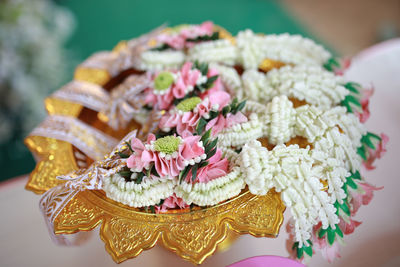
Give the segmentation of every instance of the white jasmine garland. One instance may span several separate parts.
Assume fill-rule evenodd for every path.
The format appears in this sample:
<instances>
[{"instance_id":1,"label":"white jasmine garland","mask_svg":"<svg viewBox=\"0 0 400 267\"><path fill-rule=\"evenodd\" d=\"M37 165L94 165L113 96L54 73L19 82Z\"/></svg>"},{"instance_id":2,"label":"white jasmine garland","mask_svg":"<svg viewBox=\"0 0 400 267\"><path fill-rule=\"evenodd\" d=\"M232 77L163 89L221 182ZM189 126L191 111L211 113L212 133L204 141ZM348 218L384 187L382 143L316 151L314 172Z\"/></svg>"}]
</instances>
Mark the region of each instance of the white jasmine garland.
<instances>
[{"instance_id":1,"label":"white jasmine garland","mask_svg":"<svg viewBox=\"0 0 400 267\"><path fill-rule=\"evenodd\" d=\"M249 116L249 120L247 122L241 123L236 124L231 127L223 129L217 136L218 138L218 147L232 147L241 146L248 142L248 141L262 137L262 127L263 127L262 123L258 118L258 117L254 112Z\"/></svg>"},{"instance_id":2,"label":"white jasmine garland","mask_svg":"<svg viewBox=\"0 0 400 267\"><path fill-rule=\"evenodd\" d=\"M271 152L261 146L260 142L253 140L244 146L238 159L239 164L244 174L244 178L249 187L250 192L254 194L263 195L267 193L269 189L274 188L281 193L282 199L286 206L291 209L292 214L295 220L295 227L296 239L300 244L300 248L311 237L312 227L321 221L324 230L329 226L334 229L339 220L336 214L336 209L333 205L334 201L323 189L320 175L324 173L321 166L314 166L314 160L310 155L309 149L302 149L295 145L288 146L278 145Z\"/></svg>"},{"instance_id":3,"label":"white jasmine garland","mask_svg":"<svg viewBox=\"0 0 400 267\"><path fill-rule=\"evenodd\" d=\"M215 63L211 63L209 66L210 69L215 69L217 70L219 74L218 74L221 79L223 83L227 88L229 92L236 95L240 100L243 97L239 94L244 91L240 88L242 88L242 81L240 77L235 68Z\"/></svg>"},{"instance_id":4,"label":"white jasmine garland","mask_svg":"<svg viewBox=\"0 0 400 267\"><path fill-rule=\"evenodd\" d=\"M239 51L238 62L240 64L246 69L257 69L260 63L265 59L264 42L265 39L264 36L254 34L251 30L247 29L247 30L239 32L236 38L236 43Z\"/></svg>"},{"instance_id":5,"label":"white jasmine garland","mask_svg":"<svg viewBox=\"0 0 400 267\"><path fill-rule=\"evenodd\" d=\"M262 119L263 123L263 132L268 138L268 142L271 144L282 144L290 140L294 135L295 116L296 114L291 101L289 101L287 97L283 95L272 98L271 102L267 104L265 113Z\"/></svg>"},{"instance_id":6,"label":"white jasmine garland","mask_svg":"<svg viewBox=\"0 0 400 267\"><path fill-rule=\"evenodd\" d=\"M266 58L283 62L288 64L301 65L323 65L331 56L331 54L321 46L316 44L315 42L307 38L297 35L282 34L278 35L257 35L250 30L246 30L238 33L236 40L239 51L239 62L243 65L245 69L257 69L260 63Z\"/></svg>"},{"instance_id":7,"label":"white jasmine garland","mask_svg":"<svg viewBox=\"0 0 400 267\"><path fill-rule=\"evenodd\" d=\"M278 95L278 91L273 88L270 84L265 74L254 69L250 69L245 71L242 76L243 84L243 95L248 99L261 102L266 103L272 99L273 97Z\"/></svg>"},{"instance_id":8,"label":"white jasmine garland","mask_svg":"<svg viewBox=\"0 0 400 267\"><path fill-rule=\"evenodd\" d=\"M340 133L337 127L335 127L326 131L326 132L323 136L318 138L313 144L314 145L314 149L326 152L329 157L335 158L341 162L343 167L347 170L354 172L360 169L361 165L361 157L358 155L356 150L353 146L351 141L347 135Z\"/></svg>"},{"instance_id":9,"label":"white jasmine garland","mask_svg":"<svg viewBox=\"0 0 400 267\"><path fill-rule=\"evenodd\" d=\"M167 198L173 194L173 189L175 185L174 180L167 179L163 179L149 178L145 176L140 184L137 184L133 181L127 182L124 177L123 177L118 174L115 174L112 176L104 179L104 185L103 189L106 193L107 197L126 205L137 208L141 207L145 207L158 204L163 199Z\"/></svg>"},{"instance_id":10,"label":"white jasmine garland","mask_svg":"<svg viewBox=\"0 0 400 267\"><path fill-rule=\"evenodd\" d=\"M227 175L217 178L206 183L196 183L194 184L183 181L175 187L175 192L177 196L182 198L188 205L193 203L200 206L208 206L215 205L223 201L238 195L245 186L245 184L239 167L233 167L231 171Z\"/></svg>"},{"instance_id":11,"label":"white jasmine garland","mask_svg":"<svg viewBox=\"0 0 400 267\"><path fill-rule=\"evenodd\" d=\"M328 109L339 104L350 92L342 86L344 82L343 78L335 75L331 72L325 70L319 66L303 66L286 66L279 69L273 69L266 74L268 84L279 94L281 94L296 98L300 100L304 100L308 103L326 109Z\"/></svg>"},{"instance_id":12,"label":"white jasmine garland","mask_svg":"<svg viewBox=\"0 0 400 267\"><path fill-rule=\"evenodd\" d=\"M183 64L185 60L185 56L184 52L177 50L153 51L149 50L144 52L140 55L141 58L138 68L142 70L152 70L173 69L177 69Z\"/></svg>"},{"instance_id":13,"label":"white jasmine garland","mask_svg":"<svg viewBox=\"0 0 400 267\"><path fill-rule=\"evenodd\" d=\"M197 61L210 63L215 62L222 62L227 65L234 65L238 54L237 49L229 40L225 39L219 39L219 40L203 42L196 45L189 49L188 54L188 60L193 61Z\"/></svg>"}]
</instances>

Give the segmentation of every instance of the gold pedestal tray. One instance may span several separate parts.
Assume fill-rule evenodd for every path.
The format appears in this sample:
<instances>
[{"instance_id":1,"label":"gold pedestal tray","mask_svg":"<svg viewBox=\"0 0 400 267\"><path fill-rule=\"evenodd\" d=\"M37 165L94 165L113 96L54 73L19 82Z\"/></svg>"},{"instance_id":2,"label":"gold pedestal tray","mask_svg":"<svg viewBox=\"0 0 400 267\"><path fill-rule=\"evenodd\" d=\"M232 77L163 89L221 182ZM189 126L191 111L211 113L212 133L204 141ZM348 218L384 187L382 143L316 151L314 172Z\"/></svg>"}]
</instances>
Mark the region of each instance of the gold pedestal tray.
<instances>
[{"instance_id":1,"label":"gold pedestal tray","mask_svg":"<svg viewBox=\"0 0 400 267\"><path fill-rule=\"evenodd\" d=\"M54 233L59 234L71 234L80 231L89 231L101 225L100 236L105 243L106 249L111 255L115 261L119 263L130 258L138 256L142 251L154 247L158 241L167 248L182 257L196 264L201 264L206 258L214 253L219 244L226 246L231 241L233 232L240 234L250 234L257 237L276 237L283 220L283 213L285 208L278 193L271 191L266 196L256 196L245 190L239 196L213 207L194 210L174 211L164 214L157 214L147 213L121 204L105 197L104 191L83 191L78 193L65 207L54 221ZM38 136L30 136L25 139L25 143L35 156L38 162L35 169L31 174L26 189L40 194L61 183L56 177L78 169L78 159L74 156L77 149L70 143L50 138ZM117 138L122 138L127 132L139 127L134 123L121 132L114 132L98 119L98 114L77 104L50 97L44 102L49 115L64 115L77 118L104 132ZM110 91L116 82L102 70L77 68L75 75L78 79L97 83ZM92 159L86 158L86 165L92 164ZM91 136L83 136L82 140L88 140ZM101 79L93 80L92 77L101 77Z\"/></svg>"}]
</instances>

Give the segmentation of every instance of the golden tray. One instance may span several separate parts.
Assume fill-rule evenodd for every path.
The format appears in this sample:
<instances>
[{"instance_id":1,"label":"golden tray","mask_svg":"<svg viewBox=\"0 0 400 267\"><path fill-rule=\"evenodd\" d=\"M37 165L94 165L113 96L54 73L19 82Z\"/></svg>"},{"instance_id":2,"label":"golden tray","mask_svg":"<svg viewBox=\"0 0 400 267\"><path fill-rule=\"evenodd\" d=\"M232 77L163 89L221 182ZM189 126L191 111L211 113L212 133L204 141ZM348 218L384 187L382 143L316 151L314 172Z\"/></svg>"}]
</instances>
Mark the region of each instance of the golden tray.
<instances>
[{"instance_id":1,"label":"golden tray","mask_svg":"<svg viewBox=\"0 0 400 267\"><path fill-rule=\"evenodd\" d=\"M256 196L245 190L237 197L215 206L203 209L193 210L173 211L166 214L155 214L143 212L116 202L106 197L103 191L80 191L66 206L54 221L54 233L59 234L71 234L80 231L90 231L100 225L100 237L104 241L106 249L111 255L114 261L118 263L137 256L143 251L154 247L158 241L166 248L195 264L201 264L205 259L216 251L218 245L226 247L231 241L233 234L250 234L256 237L276 237L283 221L283 213L285 208L278 193L271 191L266 196ZM77 163L78 159L74 156L77 149L70 143L50 138L38 136L30 136L25 139L25 143L37 159L37 164L28 181L25 189L41 194L53 187L64 182L55 178L59 175L63 175L79 168ZM129 131L139 127L138 124L132 123L127 129L117 132L108 127L97 118L97 113L78 104L50 97L45 100L46 111L51 115L66 115L81 119L92 126L116 138L121 138ZM107 71L100 69L93 69L78 67L75 73L75 79L95 83L111 90L114 85L120 81L122 77L112 77ZM82 133L83 137L88 141L92 138ZM91 164L94 160L87 158L87 164ZM96 143L92 142L93 147Z\"/></svg>"}]
</instances>

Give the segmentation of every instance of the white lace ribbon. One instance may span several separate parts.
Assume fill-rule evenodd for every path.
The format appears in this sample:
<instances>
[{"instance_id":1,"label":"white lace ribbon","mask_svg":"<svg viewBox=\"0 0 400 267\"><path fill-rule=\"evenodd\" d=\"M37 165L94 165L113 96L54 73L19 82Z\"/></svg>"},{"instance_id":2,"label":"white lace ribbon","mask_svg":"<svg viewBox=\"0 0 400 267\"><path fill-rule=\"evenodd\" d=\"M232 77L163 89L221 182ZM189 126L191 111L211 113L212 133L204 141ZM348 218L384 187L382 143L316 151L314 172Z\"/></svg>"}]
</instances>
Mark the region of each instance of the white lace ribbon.
<instances>
[{"instance_id":1,"label":"white lace ribbon","mask_svg":"<svg viewBox=\"0 0 400 267\"><path fill-rule=\"evenodd\" d=\"M100 111L106 108L108 104L110 97L108 92L100 86L92 83L74 80L64 86L59 90L53 93L52 97L59 98L64 100L73 102L78 103L85 107L89 108L95 111Z\"/></svg>"},{"instance_id":2,"label":"white lace ribbon","mask_svg":"<svg viewBox=\"0 0 400 267\"><path fill-rule=\"evenodd\" d=\"M108 154L117 143L116 139L103 133L100 131L73 117L58 115L53 115L47 117L40 125L31 132L30 136L40 136L52 138L70 143L86 154L89 157L95 160L103 159L104 155Z\"/></svg>"},{"instance_id":3,"label":"white lace ribbon","mask_svg":"<svg viewBox=\"0 0 400 267\"><path fill-rule=\"evenodd\" d=\"M125 142L126 141L137 135L135 130L123 138L121 142L112 150L110 156L101 161L96 162L87 169L79 169L67 175L58 176L57 178L66 181L65 183L52 188L44 193L39 203L39 207L45 219L51 237L54 242L59 245L66 245L68 246L77 244L80 240L76 238L72 240L63 235L56 235L54 232L54 221L60 213L66 206L80 191L89 190L101 190L103 186L103 178L112 175L116 173L126 166L126 159L116 158L116 154L119 152L127 149Z\"/></svg>"}]
</instances>

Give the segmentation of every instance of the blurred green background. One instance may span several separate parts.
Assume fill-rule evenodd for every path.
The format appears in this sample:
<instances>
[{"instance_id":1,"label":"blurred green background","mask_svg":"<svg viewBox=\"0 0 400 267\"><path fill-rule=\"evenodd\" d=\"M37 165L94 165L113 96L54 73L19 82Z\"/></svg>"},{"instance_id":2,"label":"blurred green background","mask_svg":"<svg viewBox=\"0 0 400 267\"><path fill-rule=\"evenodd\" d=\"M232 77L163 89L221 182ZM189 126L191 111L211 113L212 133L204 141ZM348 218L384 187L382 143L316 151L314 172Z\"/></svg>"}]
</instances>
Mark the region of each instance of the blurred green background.
<instances>
[{"instance_id":1,"label":"blurred green background","mask_svg":"<svg viewBox=\"0 0 400 267\"><path fill-rule=\"evenodd\" d=\"M198 24L206 20L211 20L224 27L233 34L250 27L254 32L273 33L282 33L287 32L292 34L297 33L310 37L309 33L287 11L278 1L266 0L213 0L191 1L177 0L171 1L159 0L155 1L147 0L120 0L116 1L106 0L89 1L73 0L56 1L56 3L69 9L75 17L76 23L76 28L66 45L67 49L71 51L73 56L67 60L73 60L72 66L83 60L95 52L101 50L109 50L121 40L126 40L147 32L164 23L171 25L186 23ZM3 180L28 173L33 170L35 163L30 153L21 143L23 139L22 134L17 134L8 143L0 145L1 153L1 175L0 180ZM73 77L73 67L70 67L64 84ZM44 109L43 106L37 108Z\"/></svg>"}]
</instances>

